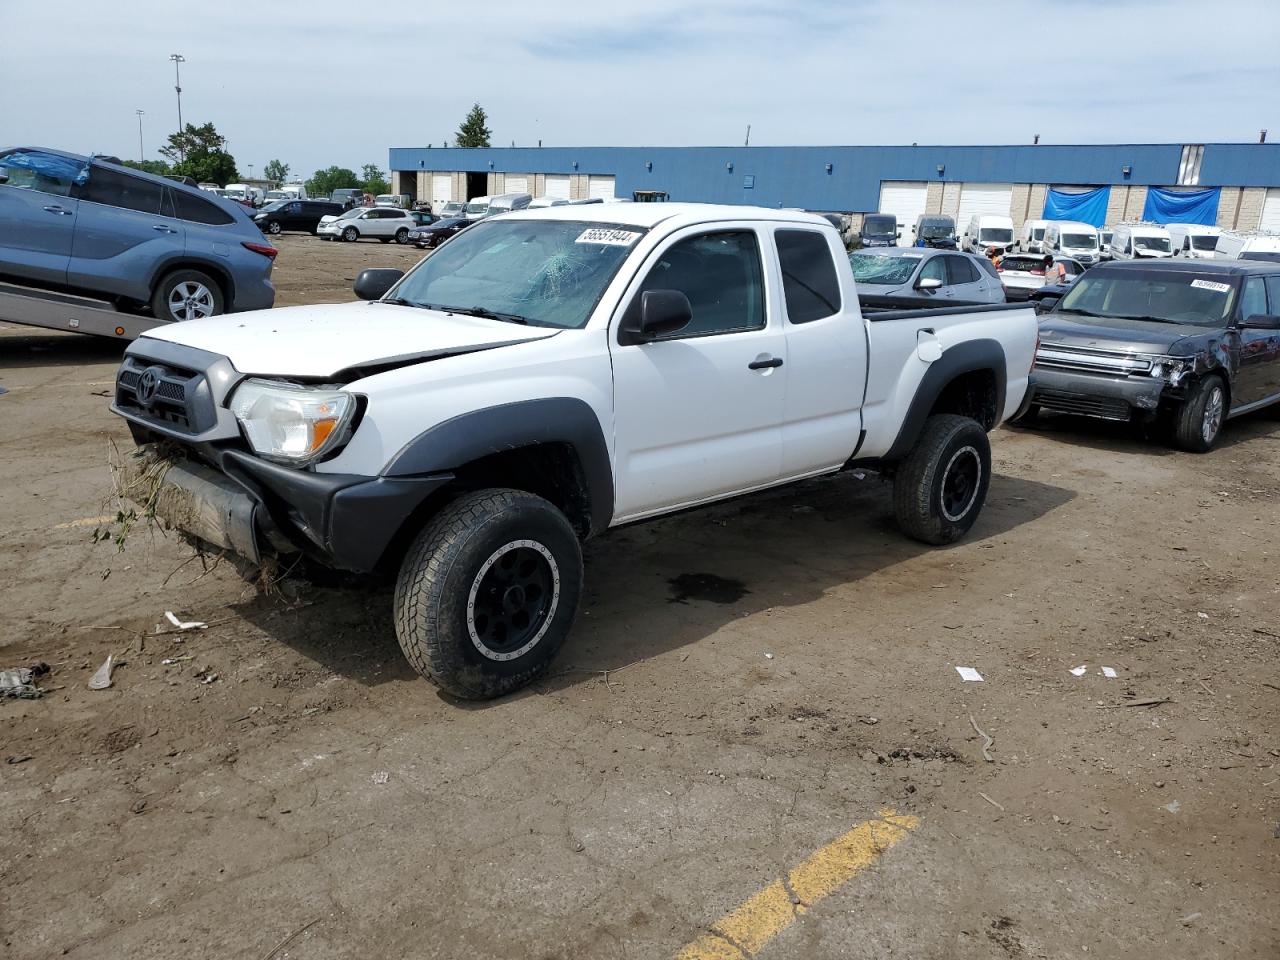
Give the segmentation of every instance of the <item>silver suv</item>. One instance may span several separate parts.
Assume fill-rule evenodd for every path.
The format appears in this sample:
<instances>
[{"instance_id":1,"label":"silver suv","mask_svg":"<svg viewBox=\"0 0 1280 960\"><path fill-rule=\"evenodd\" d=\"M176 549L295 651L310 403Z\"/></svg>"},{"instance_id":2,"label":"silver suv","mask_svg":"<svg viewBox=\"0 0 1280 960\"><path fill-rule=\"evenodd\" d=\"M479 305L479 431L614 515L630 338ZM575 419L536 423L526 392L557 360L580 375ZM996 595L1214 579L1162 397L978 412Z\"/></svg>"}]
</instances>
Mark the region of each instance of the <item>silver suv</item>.
<instances>
[{"instance_id":1,"label":"silver suv","mask_svg":"<svg viewBox=\"0 0 1280 960\"><path fill-rule=\"evenodd\" d=\"M272 307L275 293L269 277L277 250L267 243L245 210L208 192L110 162L49 149L21 147L0 152L0 278L28 286L79 293L113 301L120 309L151 312L158 320L173 321Z\"/></svg>"}]
</instances>

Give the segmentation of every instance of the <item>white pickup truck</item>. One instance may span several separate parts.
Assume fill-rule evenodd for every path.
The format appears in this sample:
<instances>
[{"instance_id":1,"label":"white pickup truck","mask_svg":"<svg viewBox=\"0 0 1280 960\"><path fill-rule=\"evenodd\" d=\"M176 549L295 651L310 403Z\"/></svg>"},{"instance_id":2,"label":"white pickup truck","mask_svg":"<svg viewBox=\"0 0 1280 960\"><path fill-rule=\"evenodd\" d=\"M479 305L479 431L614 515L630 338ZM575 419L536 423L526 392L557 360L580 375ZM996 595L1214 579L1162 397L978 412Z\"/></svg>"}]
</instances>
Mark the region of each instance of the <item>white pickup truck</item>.
<instances>
[{"instance_id":1,"label":"white pickup truck","mask_svg":"<svg viewBox=\"0 0 1280 960\"><path fill-rule=\"evenodd\" d=\"M905 534L934 545L954 541L970 528L982 508L992 470L987 432L1017 413L1026 399L1037 338L1036 318L1028 307L1003 306L862 315L849 263L836 230L821 217L788 211L686 204L555 206L485 220L460 233L408 272L368 269L355 282L363 303L285 308L171 325L150 331L130 346L118 373L112 410L128 420L145 462L168 470L148 488L146 507L193 538L259 562L266 554L303 554L348 572L398 571L393 610L399 642L413 667L444 690L464 698L495 697L525 684L545 668L571 629L583 583L581 540L616 526L862 464L893 476L893 508Z\"/></svg>"}]
</instances>

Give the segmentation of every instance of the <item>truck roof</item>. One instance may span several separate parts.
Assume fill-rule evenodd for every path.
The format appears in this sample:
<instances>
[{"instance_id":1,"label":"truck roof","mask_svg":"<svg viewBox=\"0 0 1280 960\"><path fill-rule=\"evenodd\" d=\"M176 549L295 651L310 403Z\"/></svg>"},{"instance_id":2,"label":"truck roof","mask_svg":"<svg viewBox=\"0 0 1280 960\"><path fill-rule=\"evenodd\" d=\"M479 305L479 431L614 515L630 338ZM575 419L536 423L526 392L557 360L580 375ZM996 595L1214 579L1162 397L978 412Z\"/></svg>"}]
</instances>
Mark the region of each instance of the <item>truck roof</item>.
<instances>
[{"instance_id":1,"label":"truck roof","mask_svg":"<svg viewBox=\"0 0 1280 960\"><path fill-rule=\"evenodd\" d=\"M660 203L613 203L581 205L574 204L527 209L502 216L518 216L523 218L596 222L606 224L619 224L649 228L671 220L674 227L718 220L760 220L793 223L802 223L831 227L830 222L816 214L751 206L664 202Z\"/></svg>"},{"instance_id":2,"label":"truck roof","mask_svg":"<svg viewBox=\"0 0 1280 960\"><path fill-rule=\"evenodd\" d=\"M1089 275L1100 275L1116 271L1136 270L1207 275L1225 275L1232 276L1276 273L1276 264L1259 261L1236 260L1147 259L1116 261L1099 264L1089 270Z\"/></svg>"}]
</instances>

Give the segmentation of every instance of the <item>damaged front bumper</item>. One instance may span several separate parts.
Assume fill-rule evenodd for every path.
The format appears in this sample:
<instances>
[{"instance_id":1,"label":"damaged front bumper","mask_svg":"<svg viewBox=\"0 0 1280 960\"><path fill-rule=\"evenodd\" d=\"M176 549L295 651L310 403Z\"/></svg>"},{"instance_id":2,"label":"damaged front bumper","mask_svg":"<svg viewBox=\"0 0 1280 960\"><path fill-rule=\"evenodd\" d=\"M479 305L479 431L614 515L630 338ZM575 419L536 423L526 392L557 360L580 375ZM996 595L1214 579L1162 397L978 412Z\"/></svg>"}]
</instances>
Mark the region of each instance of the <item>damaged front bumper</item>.
<instances>
[{"instance_id":1,"label":"damaged front bumper","mask_svg":"<svg viewBox=\"0 0 1280 960\"><path fill-rule=\"evenodd\" d=\"M334 568L360 573L373 572L410 517L430 495L454 478L449 474L398 478L326 474L297 470L265 462L242 451L223 447L204 450L207 462L174 453L167 445L143 444L125 466L121 483L124 494L166 525L199 542L259 563L269 554L307 554Z\"/></svg>"},{"instance_id":2,"label":"damaged front bumper","mask_svg":"<svg viewBox=\"0 0 1280 960\"><path fill-rule=\"evenodd\" d=\"M1181 395L1180 391L1164 379L1061 370L1036 365L1036 384L1032 404L1051 412L1081 415L1110 420L1126 421L1139 417L1144 419L1155 416L1163 402Z\"/></svg>"}]
</instances>

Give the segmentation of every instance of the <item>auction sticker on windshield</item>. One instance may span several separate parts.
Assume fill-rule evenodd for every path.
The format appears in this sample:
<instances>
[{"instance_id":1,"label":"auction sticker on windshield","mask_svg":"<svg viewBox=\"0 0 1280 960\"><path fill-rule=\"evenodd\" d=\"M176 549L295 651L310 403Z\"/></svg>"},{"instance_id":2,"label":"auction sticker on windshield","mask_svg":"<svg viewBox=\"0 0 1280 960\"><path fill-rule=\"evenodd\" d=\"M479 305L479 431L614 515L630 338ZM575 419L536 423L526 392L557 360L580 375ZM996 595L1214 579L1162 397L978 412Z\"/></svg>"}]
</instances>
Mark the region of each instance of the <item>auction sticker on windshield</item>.
<instances>
[{"instance_id":1,"label":"auction sticker on windshield","mask_svg":"<svg viewBox=\"0 0 1280 960\"><path fill-rule=\"evenodd\" d=\"M1192 288L1205 289L1221 293L1225 293L1229 292L1231 288L1229 284L1201 279L1196 279L1191 282Z\"/></svg>"},{"instance_id":2,"label":"auction sticker on windshield","mask_svg":"<svg viewBox=\"0 0 1280 960\"><path fill-rule=\"evenodd\" d=\"M585 243L621 246L630 246L642 235L641 233L609 228L588 228L574 242L581 244Z\"/></svg>"}]
</instances>

